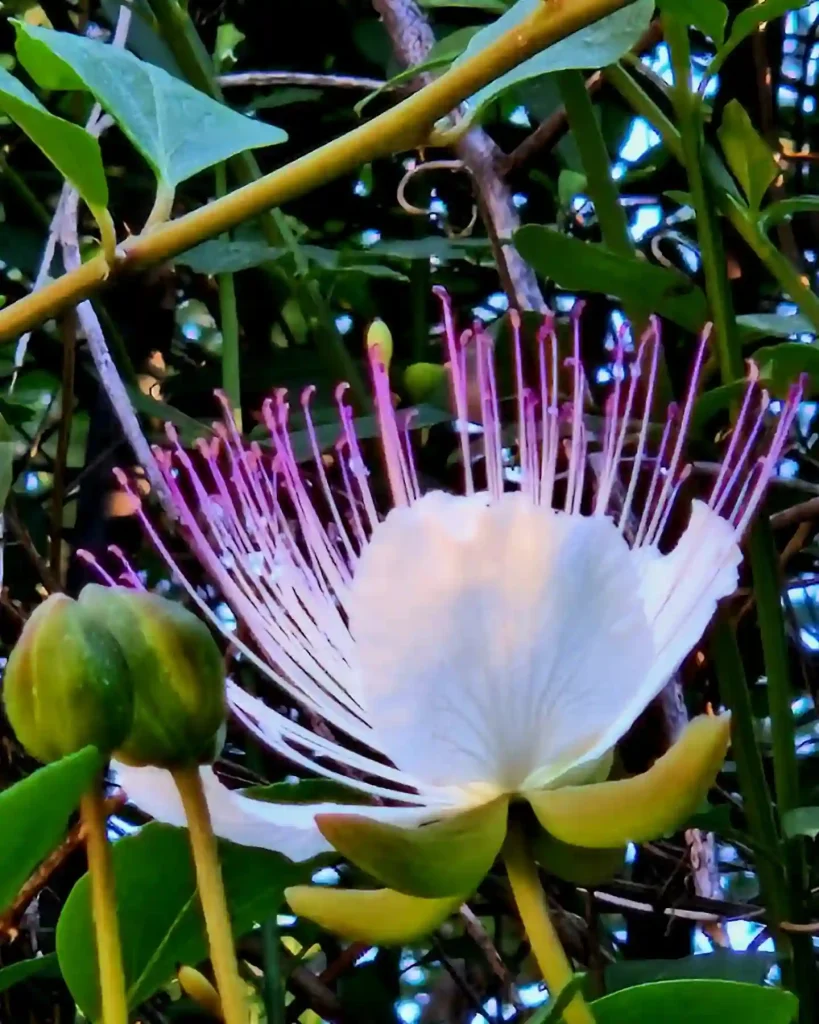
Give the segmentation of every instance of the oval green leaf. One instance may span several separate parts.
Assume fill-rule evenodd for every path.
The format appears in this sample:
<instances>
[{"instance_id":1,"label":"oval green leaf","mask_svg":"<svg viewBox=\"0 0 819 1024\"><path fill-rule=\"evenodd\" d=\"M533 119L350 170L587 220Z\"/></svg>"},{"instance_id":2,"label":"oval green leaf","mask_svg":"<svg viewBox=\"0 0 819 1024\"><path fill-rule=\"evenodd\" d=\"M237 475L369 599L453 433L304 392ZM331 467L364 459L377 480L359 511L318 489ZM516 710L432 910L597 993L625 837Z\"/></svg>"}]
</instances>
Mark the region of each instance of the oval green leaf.
<instances>
[{"instance_id":1,"label":"oval green leaf","mask_svg":"<svg viewBox=\"0 0 819 1024\"><path fill-rule=\"evenodd\" d=\"M252 119L236 112L154 65L140 60L126 50L113 47L92 39L17 22L17 55L24 67L41 86L53 89L87 89L114 119L151 166L160 181L172 188L197 173L242 151L285 142L288 135L281 129Z\"/></svg>"},{"instance_id":2,"label":"oval green leaf","mask_svg":"<svg viewBox=\"0 0 819 1024\"><path fill-rule=\"evenodd\" d=\"M0 793L0 912L13 901L21 886L45 857L55 848L64 836L69 818L79 805L80 799L95 781L105 761L95 748L87 747L78 752L46 766Z\"/></svg>"},{"instance_id":3,"label":"oval green leaf","mask_svg":"<svg viewBox=\"0 0 819 1024\"><path fill-rule=\"evenodd\" d=\"M172 979L180 962L195 966L207 957L208 950L186 830L154 823L145 826L139 834L119 840L112 849L119 919L123 922L121 940L129 1006L137 1007ZM238 937L252 929L255 923L278 912L286 886L310 876L311 865L294 865L281 855L220 841L220 858L234 933ZM89 895L89 882L87 874L75 885L63 909L57 928L57 952L63 977L82 1012L92 1020L99 1018L99 994L94 936Z\"/></svg>"},{"instance_id":4,"label":"oval green leaf","mask_svg":"<svg viewBox=\"0 0 819 1024\"><path fill-rule=\"evenodd\" d=\"M677 980L652 983L621 990L592 1003L596 1024L689 1024L724 1024L740 1020L744 1024L792 1024L798 1012L798 1001L792 993L762 986L721 980Z\"/></svg>"},{"instance_id":5,"label":"oval green leaf","mask_svg":"<svg viewBox=\"0 0 819 1024\"><path fill-rule=\"evenodd\" d=\"M108 204L108 190L99 142L81 127L50 113L29 90L5 69L0 68L0 109L18 125L73 187L92 210L103 210Z\"/></svg>"},{"instance_id":6,"label":"oval green leaf","mask_svg":"<svg viewBox=\"0 0 819 1024\"><path fill-rule=\"evenodd\" d=\"M524 259L541 275L552 280L561 287L574 292L600 292L612 295L646 313L656 312L693 332L700 331L709 317L705 294L683 274L675 270L651 264L644 259L624 257L599 244L584 242L542 225L526 225L514 233L513 242Z\"/></svg>"}]
</instances>

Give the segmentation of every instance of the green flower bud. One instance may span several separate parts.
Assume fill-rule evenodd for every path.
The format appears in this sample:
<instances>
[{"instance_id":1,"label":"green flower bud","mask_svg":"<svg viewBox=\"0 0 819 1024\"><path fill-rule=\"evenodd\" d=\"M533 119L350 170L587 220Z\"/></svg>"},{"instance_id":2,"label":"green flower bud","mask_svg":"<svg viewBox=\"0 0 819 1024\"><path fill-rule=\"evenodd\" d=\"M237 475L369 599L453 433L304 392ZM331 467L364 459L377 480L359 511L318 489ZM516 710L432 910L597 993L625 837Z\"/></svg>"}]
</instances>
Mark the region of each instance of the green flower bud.
<instances>
[{"instance_id":1,"label":"green flower bud","mask_svg":"<svg viewBox=\"0 0 819 1024\"><path fill-rule=\"evenodd\" d=\"M92 584L84 588L79 599L80 604L111 632L122 649L134 682L134 712L132 726L126 739L115 751L116 757L126 763L138 766L149 765L171 769L213 762L223 742L226 714L225 677L222 655L210 631L202 621L179 604L150 593L118 587L112 588Z\"/></svg>"},{"instance_id":2,"label":"green flower bud","mask_svg":"<svg viewBox=\"0 0 819 1024\"><path fill-rule=\"evenodd\" d=\"M385 322L379 319L375 319L369 326L366 337L366 343L368 350L378 345L379 354L386 368L389 368L393 352L393 341L391 333Z\"/></svg>"},{"instance_id":3,"label":"green flower bud","mask_svg":"<svg viewBox=\"0 0 819 1024\"><path fill-rule=\"evenodd\" d=\"M107 755L124 740L131 726L133 714L133 685L126 660L115 639L89 611L64 594L52 594L29 618L9 658L4 677L3 692L6 714L20 742L31 755L44 762L56 761L91 744Z\"/></svg>"}]
</instances>

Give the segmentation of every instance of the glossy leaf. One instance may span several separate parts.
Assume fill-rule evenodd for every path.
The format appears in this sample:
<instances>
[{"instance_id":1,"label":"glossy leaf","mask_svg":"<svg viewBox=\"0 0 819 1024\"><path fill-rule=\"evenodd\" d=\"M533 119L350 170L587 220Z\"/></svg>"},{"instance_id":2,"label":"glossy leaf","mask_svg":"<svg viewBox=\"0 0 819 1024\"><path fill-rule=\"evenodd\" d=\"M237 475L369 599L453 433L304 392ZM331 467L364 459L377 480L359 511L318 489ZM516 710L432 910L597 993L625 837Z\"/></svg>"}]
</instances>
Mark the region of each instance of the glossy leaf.
<instances>
[{"instance_id":1,"label":"glossy leaf","mask_svg":"<svg viewBox=\"0 0 819 1024\"><path fill-rule=\"evenodd\" d=\"M811 0L762 0L762 2L747 5L736 17L727 40L717 51L708 69L708 76L712 77L718 73L728 56L750 35L762 24L777 19L787 12L806 6Z\"/></svg>"},{"instance_id":2,"label":"glossy leaf","mask_svg":"<svg viewBox=\"0 0 819 1024\"><path fill-rule=\"evenodd\" d=\"M462 898L422 899L386 889L373 890L335 889L322 886L302 886L291 887L285 891L285 897L293 912L314 922L324 929L348 940L380 945L403 945L425 937L442 924L461 904Z\"/></svg>"},{"instance_id":3,"label":"glossy leaf","mask_svg":"<svg viewBox=\"0 0 819 1024\"><path fill-rule=\"evenodd\" d=\"M756 131L748 114L735 98L726 105L720 127L717 134L729 167L741 185L751 208L758 211L765 193L779 173L779 167L769 146Z\"/></svg>"},{"instance_id":4,"label":"glossy leaf","mask_svg":"<svg viewBox=\"0 0 819 1024\"><path fill-rule=\"evenodd\" d=\"M87 748L44 767L0 793L0 912L11 903L22 885L40 863L58 844L64 836L70 816L77 808L82 796L96 780L103 766L103 758L95 748Z\"/></svg>"},{"instance_id":5,"label":"glossy leaf","mask_svg":"<svg viewBox=\"0 0 819 1024\"><path fill-rule=\"evenodd\" d=\"M112 850L119 918L124 924L122 931L123 956L129 1005L135 1008L173 978L179 964L196 965L207 957L207 945L186 831L155 823L145 826L139 834L117 841ZM220 858L235 936L247 933L256 922L276 913L281 904L285 886L310 875L310 866L294 865L278 854L220 841ZM83 1013L95 1020L99 1010L99 993L87 874L75 885L65 905L57 926L57 951L63 977Z\"/></svg>"},{"instance_id":6,"label":"glossy leaf","mask_svg":"<svg viewBox=\"0 0 819 1024\"><path fill-rule=\"evenodd\" d=\"M640 842L656 839L673 830L700 806L722 765L729 742L730 715L700 716L689 723L681 737L648 771L628 779L526 792L526 796L545 830L565 843L592 848L613 848L629 841Z\"/></svg>"},{"instance_id":7,"label":"glossy leaf","mask_svg":"<svg viewBox=\"0 0 819 1024\"><path fill-rule=\"evenodd\" d=\"M673 1024L721 1024L737 1021L747 1024L792 1024L798 1012L798 1000L792 993L768 987L718 980L675 980L642 985L622 990L591 1003L596 1024Z\"/></svg>"},{"instance_id":8,"label":"glossy leaf","mask_svg":"<svg viewBox=\"0 0 819 1024\"><path fill-rule=\"evenodd\" d=\"M0 67L0 109L18 125L76 190L92 211L106 209L108 201L108 189L99 142L81 127L50 113L28 89L4 69Z\"/></svg>"},{"instance_id":9,"label":"glossy leaf","mask_svg":"<svg viewBox=\"0 0 819 1024\"><path fill-rule=\"evenodd\" d=\"M59 977L59 969L56 954L52 953L44 956L36 957L3 967L0 971L0 993L6 991L15 985L34 978L54 978Z\"/></svg>"},{"instance_id":10,"label":"glossy leaf","mask_svg":"<svg viewBox=\"0 0 819 1024\"><path fill-rule=\"evenodd\" d=\"M597 68L613 63L634 46L649 25L654 9L654 0L636 0L627 6L549 46L481 89L469 99L468 105L476 110L486 105L506 89L530 79L559 70ZM471 59L506 32L512 29L541 6L544 0L518 0L507 12L475 35L456 64Z\"/></svg>"},{"instance_id":11,"label":"glossy leaf","mask_svg":"<svg viewBox=\"0 0 819 1024\"><path fill-rule=\"evenodd\" d=\"M363 815L321 814L316 816L317 827L338 852L383 884L401 893L426 898L471 895L491 868L506 835L508 801L502 798L431 824L413 828L405 828L373 820Z\"/></svg>"},{"instance_id":12,"label":"glossy leaf","mask_svg":"<svg viewBox=\"0 0 819 1024\"><path fill-rule=\"evenodd\" d=\"M523 257L539 274L571 292L605 292L646 312L656 312L695 332L700 330L709 317L704 293L679 271L650 264L646 259L623 257L598 244L580 241L542 225L528 225L516 231L513 237L514 244Z\"/></svg>"},{"instance_id":13,"label":"glossy leaf","mask_svg":"<svg viewBox=\"0 0 819 1024\"><path fill-rule=\"evenodd\" d=\"M140 60L126 50L73 34L17 23L17 55L26 69L41 86L52 89L87 89L113 118L152 167L158 179L172 188L202 170L245 150L284 142L288 136L282 130L239 114L158 67Z\"/></svg>"},{"instance_id":14,"label":"glossy leaf","mask_svg":"<svg viewBox=\"0 0 819 1024\"><path fill-rule=\"evenodd\" d=\"M664 12L675 16L687 24L699 29L702 33L708 36L719 46L723 43L728 14L727 6L720 0L657 0L658 7Z\"/></svg>"}]
</instances>

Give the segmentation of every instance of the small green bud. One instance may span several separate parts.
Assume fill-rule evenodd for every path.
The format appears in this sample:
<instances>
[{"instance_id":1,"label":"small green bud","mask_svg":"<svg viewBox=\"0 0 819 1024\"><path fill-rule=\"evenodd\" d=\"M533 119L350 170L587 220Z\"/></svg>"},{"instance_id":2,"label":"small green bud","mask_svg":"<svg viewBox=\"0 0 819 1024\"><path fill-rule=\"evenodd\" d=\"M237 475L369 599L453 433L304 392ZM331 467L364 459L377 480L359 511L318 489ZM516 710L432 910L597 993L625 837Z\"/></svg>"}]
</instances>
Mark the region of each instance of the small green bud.
<instances>
[{"instance_id":1,"label":"small green bud","mask_svg":"<svg viewBox=\"0 0 819 1024\"><path fill-rule=\"evenodd\" d=\"M6 714L20 742L31 755L44 762L56 761L91 744L107 755L124 740L131 726L133 713L133 686L126 660L115 639L98 620L77 602L62 594L52 594L29 618L9 658L4 677L3 692Z\"/></svg>"},{"instance_id":2,"label":"small green bud","mask_svg":"<svg viewBox=\"0 0 819 1024\"><path fill-rule=\"evenodd\" d=\"M83 588L79 603L110 631L122 649L134 682L134 711L132 727L126 739L115 751L116 757L126 763L138 766L149 765L171 769L213 762L223 742L226 714L225 677L222 655L208 627L180 604L143 591L91 584Z\"/></svg>"}]
</instances>

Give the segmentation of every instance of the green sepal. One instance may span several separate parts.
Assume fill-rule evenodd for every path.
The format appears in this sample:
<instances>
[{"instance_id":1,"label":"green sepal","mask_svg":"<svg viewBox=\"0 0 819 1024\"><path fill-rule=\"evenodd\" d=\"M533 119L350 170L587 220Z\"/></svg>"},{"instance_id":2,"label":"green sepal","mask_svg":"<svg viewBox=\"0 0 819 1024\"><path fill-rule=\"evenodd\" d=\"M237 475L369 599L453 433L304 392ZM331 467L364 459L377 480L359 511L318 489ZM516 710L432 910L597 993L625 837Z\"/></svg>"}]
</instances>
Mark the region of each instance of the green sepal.
<instances>
[{"instance_id":1,"label":"green sepal","mask_svg":"<svg viewBox=\"0 0 819 1024\"><path fill-rule=\"evenodd\" d=\"M347 940L381 946L402 945L424 938L442 924L462 903L462 898L423 899L386 889L375 890L335 889L322 886L304 886L291 887L285 890L285 898L295 914L313 921L322 928Z\"/></svg>"},{"instance_id":2,"label":"green sepal","mask_svg":"<svg viewBox=\"0 0 819 1024\"><path fill-rule=\"evenodd\" d=\"M730 737L730 714L718 716L701 716L691 721L679 740L646 772L628 779L547 790L531 790L524 793L544 829L556 838L573 845L597 849L623 846L629 841L642 842L655 839L672 831L698 808L706 796L724 760Z\"/></svg>"},{"instance_id":3,"label":"green sepal","mask_svg":"<svg viewBox=\"0 0 819 1024\"><path fill-rule=\"evenodd\" d=\"M508 799L502 797L431 824L410 828L401 827L374 820L364 815L322 813L316 816L316 825L338 852L379 881L401 893L426 899L469 895L475 890L491 867L504 841L507 825Z\"/></svg>"},{"instance_id":4,"label":"green sepal","mask_svg":"<svg viewBox=\"0 0 819 1024\"><path fill-rule=\"evenodd\" d=\"M566 843L538 828L536 835L531 838L530 843L534 858L545 871L567 882L580 886L597 885L607 881L614 877L623 866L626 850L624 846L594 849L581 847Z\"/></svg>"}]
</instances>

